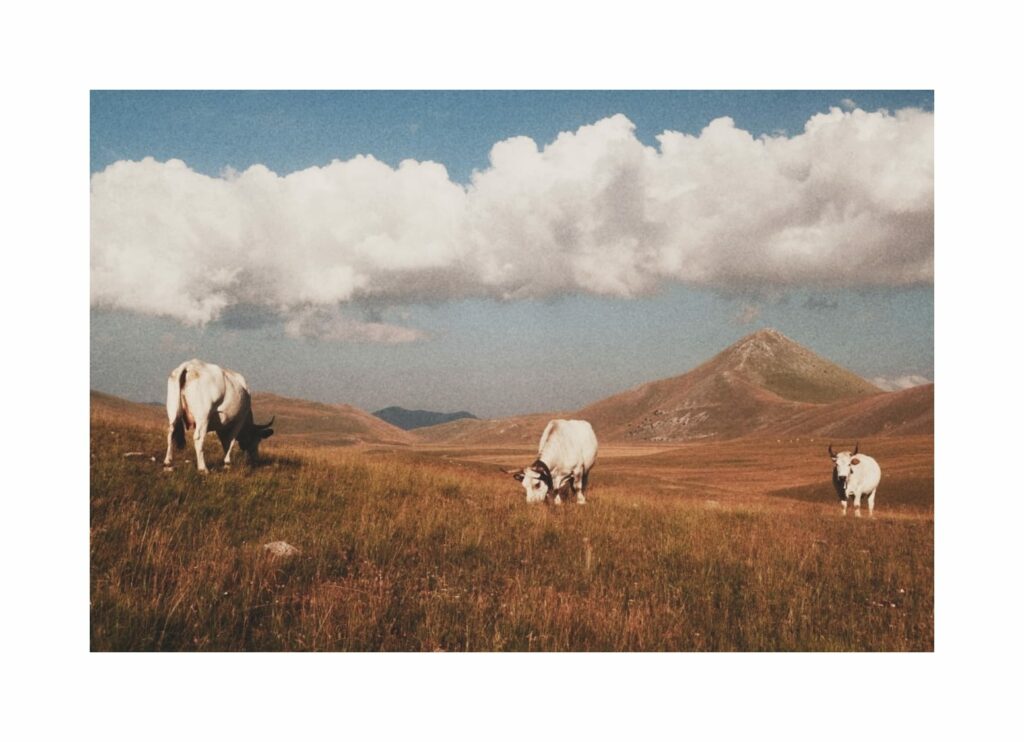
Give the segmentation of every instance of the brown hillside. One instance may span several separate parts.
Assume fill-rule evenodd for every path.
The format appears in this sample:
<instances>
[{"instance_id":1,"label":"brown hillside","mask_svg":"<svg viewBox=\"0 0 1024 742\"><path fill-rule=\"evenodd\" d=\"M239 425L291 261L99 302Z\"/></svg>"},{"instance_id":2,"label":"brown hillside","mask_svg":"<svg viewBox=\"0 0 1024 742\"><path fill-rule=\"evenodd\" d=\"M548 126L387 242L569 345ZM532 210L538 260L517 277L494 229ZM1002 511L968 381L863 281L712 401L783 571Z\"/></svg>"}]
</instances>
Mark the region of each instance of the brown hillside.
<instances>
[{"instance_id":1,"label":"brown hillside","mask_svg":"<svg viewBox=\"0 0 1024 742\"><path fill-rule=\"evenodd\" d=\"M134 424L146 427L167 427L166 410L163 405L149 404L134 402L92 390L90 390L90 417L97 422L110 422L114 423L127 421Z\"/></svg>"},{"instance_id":2,"label":"brown hillside","mask_svg":"<svg viewBox=\"0 0 1024 742\"><path fill-rule=\"evenodd\" d=\"M274 427L275 436L278 440L329 445L349 445L361 443L406 445L414 440L410 434L354 407L346 405L332 405L284 397L268 393L256 393L253 398L254 419L260 423L268 421L272 415L276 416ZM90 397L91 416L94 421L115 424L126 421L139 425L161 427L166 426L166 413L163 406L133 402L91 390Z\"/></svg>"},{"instance_id":3,"label":"brown hillside","mask_svg":"<svg viewBox=\"0 0 1024 742\"><path fill-rule=\"evenodd\" d=\"M771 429L812 406L882 393L867 381L815 354L774 330L761 330L741 340L699 367L683 375L649 383L585 407L575 414L592 422L600 437L614 440L681 441L708 438L731 438Z\"/></svg>"},{"instance_id":4,"label":"brown hillside","mask_svg":"<svg viewBox=\"0 0 1024 742\"><path fill-rule=\"evenodd\" d=\"M389 424L360 409L344 404L328 404L284 397L269 393L255 393L253 400L254 414L257 422L265 422L272 415L276 417L274 426L275 436L280 435L285 439L300 438L305 442L328 445L349 445L358 443L407 444L414 440L410 433Z\"/></svg>"},{"instance_id":5,"label":"brown hillside","mask_svg":"<svg viewBox=\"0 0 1024 742\"><path fill-rule=\"evenodd\" d=\"M549 420L559 417L565 417L573 413L539 413L493 420L463 419L443 424L417 429L413 432L419 442L427 444L460 445L523 445L534 446L538 444L541 435Z\"/></svg>"},{"instance_id":6,"label":"brown hillside","mask_svg":"<svg viewBox=\"0 0 1024 742\"><path fill-rule=\"evenodd\" d=\"M934 384L930 384L900 391L873 395L867 398L843 401L829 405L810 408L777 426L773 432L783 435L809 435L832 436L845 439L883 435L932 435L934 430Z\"/></svg>"}]
</instances>

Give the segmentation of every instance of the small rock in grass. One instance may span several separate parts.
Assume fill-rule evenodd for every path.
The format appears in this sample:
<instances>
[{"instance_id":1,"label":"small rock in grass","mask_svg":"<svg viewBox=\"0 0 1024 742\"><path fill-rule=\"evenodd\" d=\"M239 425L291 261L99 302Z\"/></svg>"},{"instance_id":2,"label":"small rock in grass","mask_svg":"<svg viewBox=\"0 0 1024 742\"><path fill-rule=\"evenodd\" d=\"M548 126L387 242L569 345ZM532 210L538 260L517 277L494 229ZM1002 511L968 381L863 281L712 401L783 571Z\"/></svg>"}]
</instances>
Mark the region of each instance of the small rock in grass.
<instances>
[{"instance_id":1,"label":"small rock in grass","mask_svg":"<svg viewBox=\"0 0 1024 742\"><path fill-rule=\"evenodd\" d=\"M274 556L280 557L296 555L300 553L299 549L283 541L275 541L263 545L263 550L268 552Z\"/></svg>"}]
</instances>

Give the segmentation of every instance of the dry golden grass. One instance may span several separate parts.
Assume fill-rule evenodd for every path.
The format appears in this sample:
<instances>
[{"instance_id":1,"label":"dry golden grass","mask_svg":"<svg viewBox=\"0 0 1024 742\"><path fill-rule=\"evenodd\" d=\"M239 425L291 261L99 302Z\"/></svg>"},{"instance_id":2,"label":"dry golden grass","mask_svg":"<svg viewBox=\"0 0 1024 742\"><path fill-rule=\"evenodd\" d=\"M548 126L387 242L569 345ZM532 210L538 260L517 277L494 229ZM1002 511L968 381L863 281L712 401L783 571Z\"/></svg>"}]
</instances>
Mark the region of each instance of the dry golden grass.
<instances>
[{"instance_id":1,"label":"dry golden grass","mask_svg":"<svg viewBox=\"0 0 1024 742\"><path fill-rule=\"evenodd\" d=\"M930 438L868 441L893 479L884 478L875 519L840 517L821 442L795 441L607 449L599 457L587 506L528 507L519 486L494 466L529 463L529 449L285 448L271 438L261 467L238 466L201 477L185 462L168 474L147 458L124 459L127 450L162 454L164 435L159 427L127 426L110 416L93 418L91 447L91 645L94 650L781 650L933 650L933 539ZM260 545L284 539L302 550L295 558L273 558ZM215 468L221 456L211 437L206 457Z\"/></svg>"}]
</instances>

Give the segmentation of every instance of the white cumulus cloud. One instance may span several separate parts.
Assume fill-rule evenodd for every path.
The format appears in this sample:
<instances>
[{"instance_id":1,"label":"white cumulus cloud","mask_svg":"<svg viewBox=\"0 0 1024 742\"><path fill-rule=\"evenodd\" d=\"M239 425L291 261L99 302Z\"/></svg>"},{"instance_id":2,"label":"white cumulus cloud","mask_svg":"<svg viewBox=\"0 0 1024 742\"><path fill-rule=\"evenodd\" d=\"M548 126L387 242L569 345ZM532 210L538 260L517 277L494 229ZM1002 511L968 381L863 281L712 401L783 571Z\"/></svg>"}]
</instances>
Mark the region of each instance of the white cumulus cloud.
<instances>
[{"instance_id":1,"label":"white cumulus cloud","mask_svg":"<svg viewBox=\"0 0 1024 742\"><path fill-rule=\"evenodd\" d=\"M933 115L916 109L871 112L835 109L811 117L801 134L754 137L727 118L715 119L698 136L665 130L654 147L642 144L628 118L620 114L560 135L544 147L524 136L495 143L486 168L475 172L468 186L452 182L442 164L405 160L395 169L367 155L281 176L260 165L214 178L195 172L180 160L117 162L91 177L92 305L170 316L191 324L205 324L238 307L267 307L295 335L399 342L420 337L416 331L378 323L364 332L338 312L339 305L363 301L384 305L480 296L508 299L586 293L627 298L654 292L667 283L680 282L733 292L838 287L900 286L933 280Z\"/></svg>"}]
</instances>

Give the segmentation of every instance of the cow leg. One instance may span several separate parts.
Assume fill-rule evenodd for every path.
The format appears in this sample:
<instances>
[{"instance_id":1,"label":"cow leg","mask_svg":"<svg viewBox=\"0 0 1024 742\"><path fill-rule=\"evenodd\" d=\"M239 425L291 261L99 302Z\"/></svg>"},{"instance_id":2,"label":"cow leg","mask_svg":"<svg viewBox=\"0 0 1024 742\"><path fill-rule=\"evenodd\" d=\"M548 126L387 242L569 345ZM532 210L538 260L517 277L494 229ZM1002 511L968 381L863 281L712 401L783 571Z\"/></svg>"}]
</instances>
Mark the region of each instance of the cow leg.
<instances>
[{"instance_id":1,"label":"cow leg","mask_svg":"<svg viewBox=\"0 0 1024 742\"><path fill-rule=\"evenodd\" d=\"M172 462L173 439L175 426L174 422L169 424L167 440L167 449L165 458L163 463L165 467L170 467Z\"/></svg>"},{"instance_id":2,"label":"cow leg","mask_svg":"<svg viewBox=\"0 0 1024 742\"><path fill-rule=\"evenodd\" d=\"M586 477L586 474L581 470L573 473L573 487L576 494L576 498L577 504L586 504L584 493Z\"/></svg>"},{"instance_id":3,"label":"cow leg","mask_svg":"<svg viewBox=\"0 0 1024 742\"><path fill-rule=\"evenodd\" d=\"M236 440L235 438L231 438L227 447L226 446L224 464L225 468L230 468L231 464L231 454L235 446Z\"/></svg>"},{"instance_id":4,"label":"cow leg","mask_svg":"<svg viewBox=\"0 0 1024 742\"><path fill-rule=\"evenodd\" d=\"M568 489L574 487L571 474L569 477L562 479L558 487L553 490L554 495L552 499L553 504L557 505L561 505L564 501L561 494Z\"/></svg>"},{"instance_id":5,"label":"cow leg","mask_svg":"<svg viewBox=\"0 0 1024 742\"><path fill-rule=\"evenodd\" d=\"M841 500L842 511L844 516L847 514L848 500L845 498Z\"/></svg>"},{"instance_id":6,"label":"cow leg","mask_svg":"<svg viewBox=\"0 0 1024 742\"><path fill-rule=\"evenodd\" d=\"M856 517L861 517L861 512L860 508L861 506L860 502L861 498L861 493L857 492L854 496L854 501L855 513Z\"/></svg>"},{"instance_id":7,"label":"cow leg","mask_svg":"<svg viewBox=\"0 0 1024 742\"><path fill-rule=\"evenodd\" d=\"M875 496L877 488L871 492L867 499L868 506L869 516L873 517L874 504Z\"/></svg>"},{"instance_id":8,"label":"cow leg","mask_svg":"<svg viewBox=\"0 0 1024 742\"><path fill-rule=\"evenodd\" d=\"M193 434L197 465L197 470L202 473L209 473L205 461L203 451L203 444L208 428L208 422L205 420L201 421L197 420L195 429Z\"/></svg>"},{"instance_id":9,"label":"cow leg","mask_svg":"<svg viewBox=\"0 0 1024 742\"><path fill-rule=\"evenodd\" d=\"M218 435L225 453L224 461L223 463L225 468L231 468L231 454L235 446L236 440L235 436L232 433L223 431L218 433Z\"/></svg>"}]
</instances>

